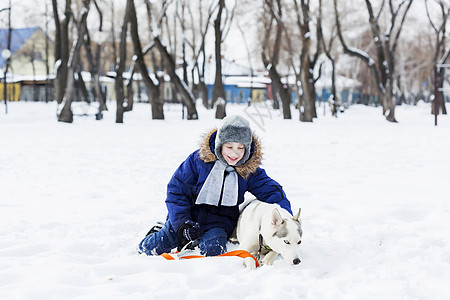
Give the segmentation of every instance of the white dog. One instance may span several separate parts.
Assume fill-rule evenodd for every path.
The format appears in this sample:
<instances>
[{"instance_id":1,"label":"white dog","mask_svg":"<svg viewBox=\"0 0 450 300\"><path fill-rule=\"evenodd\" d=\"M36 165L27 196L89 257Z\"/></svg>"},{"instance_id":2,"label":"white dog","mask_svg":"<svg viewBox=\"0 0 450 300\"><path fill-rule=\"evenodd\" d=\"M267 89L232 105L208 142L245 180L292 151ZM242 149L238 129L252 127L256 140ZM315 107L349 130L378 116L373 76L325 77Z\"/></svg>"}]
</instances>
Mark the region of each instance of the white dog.
<instances>
[{"instance_id":1,"label":"white dog","mask_svg":"<svg viewBox=\"0 0 450 300\"><path fill-rule=\"evenodd\" d=\"M300 216L301 208L293 218L288 211L275 204L270 204L256 200L252 200L242 211L239 218L236 230L236 235L237 239L240 244L240 248L247 251L259 259L260 255L265 255L261 263L267 265L272 265L278 254L281 254L284 259L295 265L301 262L298 254L303 232L302 232ZM245 262L246 267L252 269L256 268L253 258L247 258Z\"/></svg>"}]
</instances>

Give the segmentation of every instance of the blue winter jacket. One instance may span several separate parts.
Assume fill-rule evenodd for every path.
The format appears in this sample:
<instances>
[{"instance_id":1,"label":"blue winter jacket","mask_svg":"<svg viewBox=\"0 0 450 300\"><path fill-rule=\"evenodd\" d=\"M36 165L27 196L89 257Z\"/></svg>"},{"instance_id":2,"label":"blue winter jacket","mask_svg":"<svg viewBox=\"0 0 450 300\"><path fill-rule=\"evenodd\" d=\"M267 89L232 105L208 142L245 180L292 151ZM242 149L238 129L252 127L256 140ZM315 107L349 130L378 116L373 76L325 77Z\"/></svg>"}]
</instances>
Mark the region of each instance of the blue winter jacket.
<instances>
[{"instance_id":1,"label":"blue winter jacket","mask_svg":"<svg viewBox=\"0 0 450 300\"><path fill-rule=\"evenodd\" d=\"M235 168L238 174L238 205L230 207L226 206L199 205L195 204L197 197L217 158L214 154L215 140L217 129L213 129L203 139L199 149L192 153L178 168L173 175L167 186L167 194L166 203L168 210L168 217L175 231L178 231L179 227L188 220L192 220L199 223L204 231L208 230L213 227L220 227L226 230L229 238L236 227L239 215L239 204L243 203L244 199L244 193L247 191L253 194L257 199L269 203L276 203L287 210L292 214L290 204L282 188L279 183L269 177L263 169L259 167L262 157L261 146L257 137L253 135L250 157L246 163Z\"/></svg>"}]
</instances>

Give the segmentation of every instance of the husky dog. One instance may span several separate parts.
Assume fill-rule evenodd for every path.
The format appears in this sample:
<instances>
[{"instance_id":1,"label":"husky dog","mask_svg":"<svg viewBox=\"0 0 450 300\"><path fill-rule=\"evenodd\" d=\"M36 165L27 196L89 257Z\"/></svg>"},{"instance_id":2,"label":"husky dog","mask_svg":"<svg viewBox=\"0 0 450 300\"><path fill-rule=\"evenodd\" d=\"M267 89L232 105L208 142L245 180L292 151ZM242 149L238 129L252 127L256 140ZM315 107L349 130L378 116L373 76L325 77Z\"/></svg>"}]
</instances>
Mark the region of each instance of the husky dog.
<instances>
[{"instance_id":1,"label":"husky dog","mask_svg":"<svg viewBox=\"0 0 450 300\"><path fill-rule=\"evenodd\" d=\"M281 254L283 258L292 264L296 265L301 262L298 255L299 248L302 238L302 232L300 216L301 208L293 218L288 211L275 204L269 204L255 199L245 206L240 215L236 229L236 236L237 240L240 244L240 248L249 252L254 256L265 255L261 263L267 265L272 265L278 254ZM252 257L244 262L247 268L253 269L256 267Z\"/></svg>"}]
</instances>

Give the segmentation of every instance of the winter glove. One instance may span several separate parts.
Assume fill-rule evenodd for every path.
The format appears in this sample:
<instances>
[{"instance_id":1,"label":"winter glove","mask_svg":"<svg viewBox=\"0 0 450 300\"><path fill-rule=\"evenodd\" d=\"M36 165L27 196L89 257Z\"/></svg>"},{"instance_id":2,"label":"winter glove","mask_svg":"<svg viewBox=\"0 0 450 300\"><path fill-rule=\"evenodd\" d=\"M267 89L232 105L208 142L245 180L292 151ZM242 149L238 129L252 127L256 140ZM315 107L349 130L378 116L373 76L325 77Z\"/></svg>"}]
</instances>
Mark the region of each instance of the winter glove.
<instances>
[{"instance_id":1,"label":"winter glove","mask_svg":"<svg viewBox=\"0 0 450 300\"><path fill-rule=\"evenodd\" d=\"M201 236L202 236L204 232L203 231L200 227L200 224L191 220L187 220L183 225L181 225L178 231L178 235L180 235L181 234L183 238L189 241L193 241L197 239Z\"/></svg>"},{"instance_id":2,"label":"winter glove","mask_svg":"<svg viewBox=\"0 0 450 300\"><path fill-rule=\"evenodd\" d=\"M191 220L187 220L185 223L180 226L177 232L178 242L178 248L177 246L178 251L181 251L185 246L198 238L202 235L203 235L203 231L200 227L200 224Z\"/></svg>"}]
</instances>

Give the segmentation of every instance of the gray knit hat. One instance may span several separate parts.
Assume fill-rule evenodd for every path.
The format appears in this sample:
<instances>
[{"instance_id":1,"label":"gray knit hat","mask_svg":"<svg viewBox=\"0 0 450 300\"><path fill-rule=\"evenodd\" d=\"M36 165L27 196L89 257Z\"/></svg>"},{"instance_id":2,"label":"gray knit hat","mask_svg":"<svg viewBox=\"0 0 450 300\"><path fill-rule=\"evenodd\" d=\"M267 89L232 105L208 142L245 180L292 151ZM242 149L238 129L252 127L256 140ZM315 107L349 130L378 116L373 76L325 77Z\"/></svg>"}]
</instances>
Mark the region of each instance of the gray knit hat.
<instances>
[{"instance_id":1,"label":"gray knit hat","mask_svg":"<svg viewBox=\"0 0 450 300\"><path fill-rule=\"evenodd\" d=\"M243 158L234 166L238 166L244 164L248 159L250 155L252 139L252 134L249 122L244 118L240 116L236 115L231 115L224 118L221 124L218 129L215 141L215 154L218 159L226 163L226 162L221 153L222 145L228 142L235 142L243 144L245 147L245 152Z\"/></svg>"}]
</instances>

